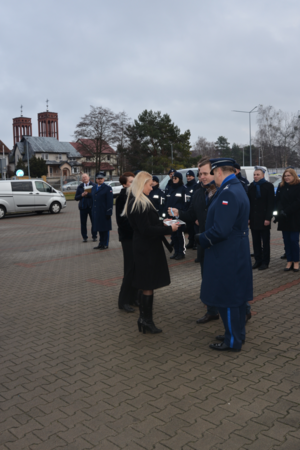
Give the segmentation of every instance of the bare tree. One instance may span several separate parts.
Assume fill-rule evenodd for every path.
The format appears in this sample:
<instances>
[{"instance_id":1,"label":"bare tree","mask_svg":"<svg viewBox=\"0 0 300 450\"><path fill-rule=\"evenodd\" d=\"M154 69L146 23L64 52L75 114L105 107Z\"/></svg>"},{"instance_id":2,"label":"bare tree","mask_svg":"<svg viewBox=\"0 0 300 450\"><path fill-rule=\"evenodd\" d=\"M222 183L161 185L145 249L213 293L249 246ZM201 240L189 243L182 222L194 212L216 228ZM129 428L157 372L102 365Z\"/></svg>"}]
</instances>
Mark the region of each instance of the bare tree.
<instances>
[{"instance_id":1,"label":"bare tree","mask_svg":"<svg viewBox=\"0 0 300 450\"><path fill-rule=\"evenodd\" d=\"M197 141L196 141L192 147L192 155L195 156L200 156L204 157L206 156L211 158L219 156L218 155L218 151L215 146L215 144L216 143L207 141L207 139L203 137L198 137Z\"/></svg>"},{"instance_id":2,"label":"bare tree","mask_svg":"<svg viewBox=\"0 0 300 450\"><path fill-rule=\"evenodd\" d=\"M298 114L289 114L270 106L264 107L260 105L257 118L258 128L255 141L256 145L261 149L261 163L270 167L285 167L291 163L291 158L296 159L299 152L300 134L300 122Z\"/></svg>"},{"instance_id":3,"label":"bare tree","mask_svg":"<svg viewBox=\"0 0 300 450\"><path fill-rule=\"evenodd\" d=\"M74 133L75 138L84 148L88 150L95 159L96 165L96 173L100 171L101 161L104 159L103 152L108 145L114 145L118 139L119 121L118 114L113 113L109 108L97 107L91 106L91 110L89 114L84 115L76 126L76 129ZM80 142L81 139L85 139L85 141Z\"/></svg>"},{"instance_id":4,"label":"bare tree","mask_svg":"<svg viewBox=\"0 0 300 450\"><path fill-rule=\"evenodd\" d=\"M126 150L129 143L128 137L126 133L127 127L131 124L131 120L124 110L117 115L117 123L118 125L116 130L117 158L118 169L118 173L121 174L127 170Z\"/></svg>"}]
</instances>

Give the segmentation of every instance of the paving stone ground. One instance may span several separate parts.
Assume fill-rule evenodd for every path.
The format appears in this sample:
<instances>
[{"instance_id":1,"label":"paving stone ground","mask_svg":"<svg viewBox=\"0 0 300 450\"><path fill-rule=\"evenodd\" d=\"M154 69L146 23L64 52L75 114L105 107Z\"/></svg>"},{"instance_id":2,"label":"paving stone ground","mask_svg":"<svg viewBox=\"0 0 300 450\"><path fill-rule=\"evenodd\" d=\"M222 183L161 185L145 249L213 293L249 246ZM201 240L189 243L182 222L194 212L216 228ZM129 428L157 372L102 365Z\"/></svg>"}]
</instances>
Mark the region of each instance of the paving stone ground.
<instances>
[{"instance_id":1,"label":"paving stone ground","mask_svg":"<svg viewBox=\"0 0 300 450\"><path fill-rule=\"evenodd\" d=\"M286 262L280 259L283 249L281 234L272 228L272 255L270 267L267 271L254 271L253 317L247 325L246 343L240 353L220 353L210 350L208 346L223 329L221 320L200 326L195 322L206 310L199 300L200 272L198 264L194 264L195 252L188 249L185 262L170 262L171 285L155 292L154 319L163 332L159 335L141 334L137 328L137 313L127 314L117 309L117 299L122 277L122 253L114 222L109 249L104 252L93 250L94 243L82 244L77 203L69 201L66 209L58 215L49 214L8 217L0 222L1 313L0 318L0 449L11 450L91 449L112 450L126 449L131 450L151 449L162 450L300 450L300 349L299 274L282 272Z\"/></svg>"}]
</instances>

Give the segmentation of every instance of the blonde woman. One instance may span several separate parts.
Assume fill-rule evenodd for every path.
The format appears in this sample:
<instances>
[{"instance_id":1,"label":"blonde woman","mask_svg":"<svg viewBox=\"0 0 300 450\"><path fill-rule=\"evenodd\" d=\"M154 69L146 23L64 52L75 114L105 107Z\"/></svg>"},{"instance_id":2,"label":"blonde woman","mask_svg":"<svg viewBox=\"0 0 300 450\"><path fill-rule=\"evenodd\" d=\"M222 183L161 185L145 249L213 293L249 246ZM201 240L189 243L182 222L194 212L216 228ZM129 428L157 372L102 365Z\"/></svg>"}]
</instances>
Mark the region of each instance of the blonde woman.
<instances>
[{"instance_id":1,"label":"blonde woman","mask_svg":"<svg viewBox=\"0 0 300 450\"><path fill-rule=\"evenodd\" d=\"M139 172L128 191L128 197L124 208L123 215L127 216L130 224L134 232L133 237L133 249L134 269L133 286L143 292L140 298L140 317L138 321L138 329L144 333L148 330L152 333L159 333L162 331L155 326L152 316L153 302L153 290L169 285L170 281L169 271L163 246L164 236L169 235L179 228L175 223L170 226L161 223L157 211L148 197L152 189L152 175L146 172Z\"/></svg>"}]
</instances>

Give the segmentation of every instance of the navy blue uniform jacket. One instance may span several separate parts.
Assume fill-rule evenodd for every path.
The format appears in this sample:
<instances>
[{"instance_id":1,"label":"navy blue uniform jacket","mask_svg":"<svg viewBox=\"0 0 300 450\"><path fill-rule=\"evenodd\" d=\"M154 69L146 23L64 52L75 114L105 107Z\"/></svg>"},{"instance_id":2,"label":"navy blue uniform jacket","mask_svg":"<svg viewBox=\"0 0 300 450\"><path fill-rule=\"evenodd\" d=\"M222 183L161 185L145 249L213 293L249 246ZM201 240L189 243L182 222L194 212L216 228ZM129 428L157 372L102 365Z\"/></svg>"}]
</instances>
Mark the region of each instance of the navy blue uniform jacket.
<instances>
[{"instance_id":1,"label":"navy blue uniform jacket","mask_svg":"<svg viewBox=\"0 0 300 450\"><path fill-rule=\"evenodd\" d=\"M97 191L97 185L94 185L91 193L93 201L92 209L93 225L93 231L108 231L112 229L111 218L113 211L113 195L112 188L106 184L104 182ZM109 216L109 218L105 217Z\"/></svg>"},{"instance_id":2,"label":"navy blue uniform jacket","mask_svg":"<svg viewBox=\"0 0 300 450\"><path fill-rule=\"evenodd\" d=\"M190 181L185 185L188 191L189 191L189 195L192 197L194 192L197 185L197 181L194 179Z\"/></svg>"},{"instance_id":3,"label":"navy blue uniform jacket","mask_svg":"<svg viewBox=\"0 0 300 450\"><path fill-rule=\"evenodd\" d=\"M81 183L78 187L76 191L75 198L76 201L79 201L78 206L79 209L83 209L92 208L92 204L93 202L91 193L88 193L86 196L82 197L82 193L84 192L84 183ZM96 186L95 185L93 182L89 181L88 185L92 186Z\"/></svg>"},{"instance_id":4,"label":"navy blue uniform jacket","mask_svg":"<svg viewBox=\"0 0 300 450\"><path fill-rule=\"evenodd\" d=\"M165 208L165 212L168 217L168 208L170 207L175 208L179 210L185 211L188 209L190 202L191 197L186 187L183 185L180 186L179 183L172 183L172 187L171 185L167 192L166 190Z\"/></svg>"},{"instance_id":5,"label":"navy blue uniform jacket","mask_svg":"<svg viewBox=\"0 0 300 450\"><path fill-rule=\"evenodd\" d=\"M200 297L204 304L219 307L237 307L253 299L253 283L248 231L248 221L250 209L249 199L240 181L235 177L227 177L214 196L208 210L205 232L200 235L199 240L201 247L205 249L203 278Z\"/></svg>"},{"instance_id":6,"label":"navy blue uniform jacket","mask_svg":"<svg viewBox=\"0 0 300 450\"><path fill-rule=\"evenodd\" d=\"M165 197L165 193L157 186L153 186L153 188L149 195L149 199L150 199L153 205L157 211L160 217L161 217L164 209Z\"/></svg>"}]
</instances>

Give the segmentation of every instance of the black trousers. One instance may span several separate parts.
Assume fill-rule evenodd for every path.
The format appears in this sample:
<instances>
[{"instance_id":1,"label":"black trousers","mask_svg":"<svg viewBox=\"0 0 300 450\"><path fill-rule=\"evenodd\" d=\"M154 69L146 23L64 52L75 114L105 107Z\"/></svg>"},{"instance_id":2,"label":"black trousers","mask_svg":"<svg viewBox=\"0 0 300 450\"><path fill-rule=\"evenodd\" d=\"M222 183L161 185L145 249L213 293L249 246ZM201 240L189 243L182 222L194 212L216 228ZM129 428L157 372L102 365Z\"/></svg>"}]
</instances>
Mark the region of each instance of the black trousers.
<instances>
[{"instance_id":1,"label":"black trousers","mask_svg":"<svg viewBox=\"0 0 300 450\"><path fill-rule=\"evenodd\" d=\"M253 244L255 261L260 264L265 264L268 266L270 262L270 229L260 230L255 230L251 229Z\"/></svg>"},{"instance_id":2,"label":"black trousers","mask_svg":"<svg viewBox=\"0 0 300 450\"><path fill-rule=\"evenodd\" d=\"M186 226L187 228L188 238L189 244L194 245L194 238L195 234L194 223L192 222L188 222Z\"/></svg>"},{"instance_id":3,"label":"black trousers","mask_svg":"<svg viewBox=\"0 0 300 450\"><path fill-rule=\"evenodd\" d=\"M98 233L93 232L92 221L92 213L91 208L87 208L83 209L80 209L80 213L81 229L82 238L85 239L89 238L88 237L87 232L87 220L88 216L90 217L91 225L91 234L93 238L96 238L97 234Z\"/></svg>"},{"instance_id":4,"label":"black trousers","mask_svg":"<svg viewBox=\"0 0 300 450\"><path fill-rule=\"evenodd\" d=\"M119 295L118 305L121 310L125 304L132 304L137 297L138 289L134 288L132 285L134 274L134 264L133 253L132 240L123 240L121 243L123 252L124 270L124 276Z\"/></svg>"}]
</instances>

